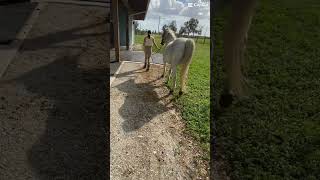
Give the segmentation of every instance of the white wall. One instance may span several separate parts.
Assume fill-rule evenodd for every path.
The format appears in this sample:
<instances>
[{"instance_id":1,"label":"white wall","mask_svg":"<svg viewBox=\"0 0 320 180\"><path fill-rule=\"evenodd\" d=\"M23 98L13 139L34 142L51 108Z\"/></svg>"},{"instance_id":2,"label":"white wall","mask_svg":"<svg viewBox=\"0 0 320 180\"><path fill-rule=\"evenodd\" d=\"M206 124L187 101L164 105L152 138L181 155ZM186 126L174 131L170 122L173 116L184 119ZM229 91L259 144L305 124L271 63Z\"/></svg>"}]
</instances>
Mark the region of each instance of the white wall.
<instances>
[{"instance_id":1,"label":"white wall","mask_svg":"<svg viewBox=\"0 0 320 180\"><path fill-rule=\"evenodd\" d=\"M129 46L132 46L134 43L134 37L135 33L134 30L133 17L129 16L129 30L128 28L129 34Z\"/></svg>"}]
</instances>

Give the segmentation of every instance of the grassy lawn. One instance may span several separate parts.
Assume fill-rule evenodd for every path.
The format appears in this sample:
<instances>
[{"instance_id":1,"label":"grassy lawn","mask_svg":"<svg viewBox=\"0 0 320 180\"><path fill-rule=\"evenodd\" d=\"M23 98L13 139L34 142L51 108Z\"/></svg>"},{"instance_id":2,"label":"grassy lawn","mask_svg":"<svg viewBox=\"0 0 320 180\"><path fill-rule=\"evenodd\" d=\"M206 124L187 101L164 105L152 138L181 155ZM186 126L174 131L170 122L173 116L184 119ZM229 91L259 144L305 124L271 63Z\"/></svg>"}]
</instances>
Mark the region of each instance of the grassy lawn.
<instances>
[{"instance_id":1,"label":"grassy lawn","mask_svg":"<svg viewBox=\"0 0 320 180\"><path fill-rule=\"evenodd\" d=\"M237 102L229 109L218 117L217 123L218 139L218 146L220 154L228 164L228 172L232 179L240 180L245 179L300 179L316 180L320 178L320 72L320 10L320 1L316 0L299 1L295 0L260 0L257 9L249 34L246 57L249 62L248 77L250 84L250 96ZM218 71L220 75L216 77L218 89L214 91L217 98L222 91L224 77L222 36L224 31L226 15L229 10L225 9L217 13L213 22L215 37L215 57L219 62ZM241 135L237 138L231 136L232 127L235 122L241 127Z\"/></svg>"},{"instance_id":2,"label":"grassy lawn","mask_svg":"<svg viewBox=\"0 0 320 180\"><path fill-rule=\"evenodd\" d=\"M206 40L205 44L203 44L203 39L199 39L196 44L196 48L194 56L192 62L190 66L187 84L187 90L188 92L179 98L176 96L175 101L180 110L181 110L183 119L187 122L187 129L201 144L201 145L206 152L207 153L206 158L210 157L209 156L209 144L210 132L209 119L210 113L210 46L209 39ZM136 35L135 43L142 44L144 36L140 35ZM155 35L156 42L160 47L161 38L159 35ZM179 74L177 74L177 86L181 87L179 83L180 81ZM157 49L153 49L154 51Z\"/></svg>"}]
</instances>

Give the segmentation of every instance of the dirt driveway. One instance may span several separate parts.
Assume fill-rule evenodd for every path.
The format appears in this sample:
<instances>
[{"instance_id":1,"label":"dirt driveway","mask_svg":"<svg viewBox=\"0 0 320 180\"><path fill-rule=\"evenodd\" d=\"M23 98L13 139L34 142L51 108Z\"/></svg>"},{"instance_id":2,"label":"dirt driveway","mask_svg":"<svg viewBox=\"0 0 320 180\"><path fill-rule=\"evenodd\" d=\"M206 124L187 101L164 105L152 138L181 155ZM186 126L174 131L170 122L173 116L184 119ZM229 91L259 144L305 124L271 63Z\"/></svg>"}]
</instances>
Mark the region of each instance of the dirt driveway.
<instances>
[{"instance_id":1,"label":"dirt driveway","mask_svg":"<svg viewBox=\"0 0 320 180\"><path fill-rule=\"evenodd\" d=\"M162 71L162 66L152 64L150 72L146 72L142 69L143 63L128 62L123 64L121 70L111 86L110 106L111 120L110 126L111 130L111 179L115 180L132 179L159 179L164 180L177 179L181 180L194 179L206 179L206 163L200 159L201 152L196 144L183 133L184 125L171 100L168 89L163 84L163 79L159 79Z\"/></svg>"},{"instance_id":2,"label":"dirt driveway","mask_svg":"<svg viewBox=\"0 0 320 180\"><path fill-rule=\"evenodd\" d=\"M108 179L108 155L107 150L109 146L107 129L108 95L108 62L106 58L106 33L105 18L107 13L105 8L60 4L49 4L40 14L38 19L30 32L16 57L12 61L4 75L0 80L0 180L40 180L63 179L69 180L78 179L94 179L101 180Z\"/></svg>"}]
</instances>

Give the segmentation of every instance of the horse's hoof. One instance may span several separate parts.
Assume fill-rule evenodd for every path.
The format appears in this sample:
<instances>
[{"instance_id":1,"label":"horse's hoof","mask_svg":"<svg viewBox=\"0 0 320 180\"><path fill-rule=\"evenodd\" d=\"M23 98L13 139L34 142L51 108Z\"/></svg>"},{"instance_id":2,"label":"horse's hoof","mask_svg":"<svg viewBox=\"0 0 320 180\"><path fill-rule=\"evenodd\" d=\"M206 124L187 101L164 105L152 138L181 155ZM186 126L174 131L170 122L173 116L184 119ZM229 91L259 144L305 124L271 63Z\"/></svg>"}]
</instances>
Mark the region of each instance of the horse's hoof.
<instances>
[{"instance_id":1,"label":"horse's hoof","mask_svg":"<svg viewBox=\"0 0 320 180\"><path fill-rule=\"evenodd\" d=\"M180 96L184 94L184 92L183 91L179 91L179 94Z\"/></svg>"},{"instance_id":2,"label":"horse's hoof","mask_svg":"<svg viewBox=\"0 0 320 180\"><path fill-rule=\"evenodd\" d=\"M170 89L169 94L173 94L173 92L175 91L171 90Z\"/></svg>"},{"instance_id":3,"label":"horse's hoof","mask_svg":"<svg viewBox=\"0 0 320 180\"><path fill-rule=\"evenodd\" d=\"M161 78L164 78L164 75L161 75Z\"/></svg>"}]
</instances>

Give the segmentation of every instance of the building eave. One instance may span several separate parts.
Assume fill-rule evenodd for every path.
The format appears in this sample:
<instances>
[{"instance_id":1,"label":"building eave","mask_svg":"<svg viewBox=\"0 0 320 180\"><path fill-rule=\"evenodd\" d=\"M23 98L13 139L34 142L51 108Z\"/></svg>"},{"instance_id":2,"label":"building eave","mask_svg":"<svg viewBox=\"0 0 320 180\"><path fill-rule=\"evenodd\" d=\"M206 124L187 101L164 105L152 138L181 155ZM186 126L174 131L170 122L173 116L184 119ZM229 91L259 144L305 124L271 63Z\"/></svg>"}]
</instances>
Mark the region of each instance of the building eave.
<instances>
[{"instance_id":1,"label":"building eave","mask_svg":"<svg viewBox=\"0 0 320 180\"><path fill-rule=\"evenodd\" d=\"M147 14L147 12L150 2L150 0L122 0L126 2L126 4L131 8L128 8L132 11L128 14L132 16L134 20L144 20Z\"/></svg>"}]
</instances>

